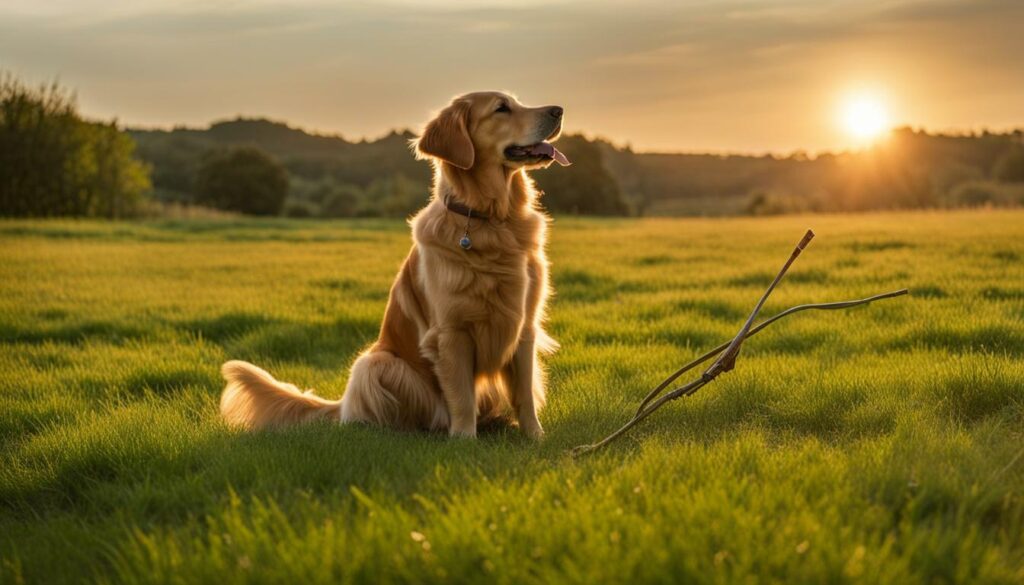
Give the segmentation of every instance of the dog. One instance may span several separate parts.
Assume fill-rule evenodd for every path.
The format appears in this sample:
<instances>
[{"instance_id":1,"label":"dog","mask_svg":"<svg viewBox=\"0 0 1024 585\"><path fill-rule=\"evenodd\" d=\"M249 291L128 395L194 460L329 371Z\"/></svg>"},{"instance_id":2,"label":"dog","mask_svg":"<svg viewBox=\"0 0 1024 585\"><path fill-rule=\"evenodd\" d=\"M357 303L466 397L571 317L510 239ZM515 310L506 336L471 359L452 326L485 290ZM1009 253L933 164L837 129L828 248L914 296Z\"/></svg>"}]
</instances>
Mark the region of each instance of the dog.
<instances>
[{"instance_id":1,"label":"dog","mask_svg":"<svg viewBox=\"0 0 1024 585\"><path fill-rule=\"evenodd\" d=\"M250 429L278 427L320 419L367 423L402 430L447 431L451 436L474 437L481 425L504 421L517 425L526 436L537 439L544 434L537 414L545 402L545 376L538 354L554 352L559 345L544 331L545 307L550 291L545 245L549 217L538 208L538 192L526 171L569 162L551 143L562 133L563 107L526 107L504 92L481 92L458 96L432 119L411 143L417 158L432 161L434 171L431 199L410 221L414 243L393 284L378 339L355 359L342 400L332 401L274 379L269 373L244 361L228 361L221 369L227 383L219 405L226 422Z\"/></svg>"}]
</instances>

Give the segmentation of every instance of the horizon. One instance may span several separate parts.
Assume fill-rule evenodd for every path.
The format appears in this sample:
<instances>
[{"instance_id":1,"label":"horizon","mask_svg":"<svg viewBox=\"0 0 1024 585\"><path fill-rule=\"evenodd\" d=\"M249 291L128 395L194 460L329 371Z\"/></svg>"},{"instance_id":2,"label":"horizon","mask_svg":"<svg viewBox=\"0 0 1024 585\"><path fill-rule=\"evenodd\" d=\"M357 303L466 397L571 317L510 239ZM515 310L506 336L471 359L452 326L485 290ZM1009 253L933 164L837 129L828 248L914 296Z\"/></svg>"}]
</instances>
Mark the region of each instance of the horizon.
<instances>
[{"instance_id":1,"label":"horizon","mask_svg":"<svg viewBox=\"0 0 1024 585\"><path fill-rule=\"evenodd\" d=\"M1018 132L1024 132L1024 126L1001 129L984 128L966 131L950 130L934 130L927 128L900 125L890 128L876 140L870 143L844 149L811 151L799 148L788 151L765 151L759 152L692 150L650 150L637 148L628 142L580 129L562 132L563 136L581 136L589 141L604 141L619 149L629 149L638 154L671 155L758 157L771 156L778 158L789 158L801 154L812 160L822 156L839 155L863 151L883 144L894 132L907 131L938 137L967 138L980 136L986 133L993 135L1011 135ZM177 130L194 131L207 131L216 125L237 122L265 122L286 127L291 130L300 131L310 136L339 139L352 144L375 142L396 134L418 135L417 129L408 127L393 127L378 136L353 137L337 132L327 132L294 124L288 121L259 115L251 116L237 114L232 117L215 119L200 125L190 126L178 124L170 126L145 126L118 124L126 132L172 132Z\"/></svg>"},{"instance_id":2,"label":"horizon","mask_svg":"<svg viewBox=\"0 0 1024 585\"><path fill-rule=\"evenodd\" d=\"M558 103L567 109L566 132L601 137L639 152L737 154L823 153L855 150L871 144L888 129L903 126L938 133L1009 132L1024 125L1024 37L1015 32L1024 15L1024 3L1009 0L836 2L745 0L683 5L647 0L624 9L610 2L554 1L517 4L389 1L331 4L310 0L288 5L275 0L253 3L157 0L140 6L114 0L58 1L40 5L0 0L0 67L34 84L55 79L75 90L84 116L118 120L123 126L148 128L193 127L239 116L283 120L291 126L352 141L376 139L397 128L417 129L454 94L485 88L510 88L528 104Z\"/></svg>"}]
</instances>

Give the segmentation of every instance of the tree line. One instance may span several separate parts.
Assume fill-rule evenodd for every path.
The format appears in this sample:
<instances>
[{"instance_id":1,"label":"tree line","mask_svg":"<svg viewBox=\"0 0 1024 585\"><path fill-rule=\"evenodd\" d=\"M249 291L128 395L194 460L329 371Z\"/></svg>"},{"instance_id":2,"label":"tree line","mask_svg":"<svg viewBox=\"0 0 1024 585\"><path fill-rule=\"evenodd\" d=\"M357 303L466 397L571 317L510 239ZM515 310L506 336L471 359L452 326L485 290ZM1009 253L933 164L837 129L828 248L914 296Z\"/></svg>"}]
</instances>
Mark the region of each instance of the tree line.
<instances>
[{"instance_id":1,"label":"tree line","mask_svg":"<svg viewBox=\"0 0 1024 585\"><path fill-rule=\"evenodd\" d=\"M273 120L241 118L217 122L206 128L119 129L116 122L87 121L79 115L73 94L54 84L32 88L8 74L0 76L0 215L123 217L152 212L170 204L206 207L247 214L300 217L406 217L427 201L431 170L429 164L415 160L409 149L410 131L395 131L376 140L350 141L335 135L315 135ZM937 135L902 127L872 148L855 152L772 156L640 153L603 139L568 134L558 144L574 164L569 167L535 171L532 175L544 195L541 202L553 213L591 215L760 215L793 212L1024 205L1024 136L1022 132Z\"/></svg>"},{"instance_id":2,"label":"tree line","mask_svg":"<svg viewBox=\"0 0 1024 585\"><path fill-rule=\"evenodd\" d=\"M154 168L153 179L156 196L163 200L207 204L211 202L208 176L211 156L223 158L225 152L263 152L279 164L279 172L288 176L286 193L279 193L272 199L281 201L280 213L294 217L405 217L419 209L427 199L432 170L429 164L415 160L408 145L414 134L409 131L395 131L377 140L352 142L338 136L315 135L268 119L238 119L214 123L207 129L176 128L172 130L130 130L138 144L140 156ZM600 145L579 136L566 136L558 145L574 162L572 167L533 173L540 188L545 191L544 203L552 212L594 215L627 215L629 207L617 182L604 163Z\"/></svg>"},{"instance_id":3,"label":"tree line","mask_svg":"<svg viewBox=\"0 0 1024 585\"><path fill-rule=\"evenodd\" d=\"M553 213L591 215L724 215L927 208L1024 205L1024 137L1021 132L938 135L902 127L871 148L856 152L754 156L660 153L638 153L603 139L572 135L563 136L558 146L573 162L572 166L535 171L532 176L545 193L541 202ZM206 152L246 147L260 149L277 160L288 175L288 192L282 203L282 214L303 217L404 217L424 205L431 175L430 166L412 158L408 144L415 135L408 131L394 132L374 141L350 142L341 137L316 135L266 119L238 119L215 123L209 129L133 130L141 156L154 167L154 184L163 198L188 200L202 195L201 185L195 182Z\"/></svg>"}]
</instances>

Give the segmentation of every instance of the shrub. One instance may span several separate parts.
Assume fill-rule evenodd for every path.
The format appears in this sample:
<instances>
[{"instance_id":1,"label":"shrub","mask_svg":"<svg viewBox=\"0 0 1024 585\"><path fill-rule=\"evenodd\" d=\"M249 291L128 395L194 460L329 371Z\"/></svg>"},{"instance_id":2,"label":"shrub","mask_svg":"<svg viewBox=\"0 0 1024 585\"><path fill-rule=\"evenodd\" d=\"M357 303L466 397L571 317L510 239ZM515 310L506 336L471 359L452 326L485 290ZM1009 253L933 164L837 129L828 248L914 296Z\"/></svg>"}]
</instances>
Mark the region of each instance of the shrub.
<instances>
[{"instance_id":1,"label":"shrub","mask_svg":"<svg viewBox=\"0 0 1024 585\"><path fill-rule=\"evenodd\" d=\"M350 185L337 185L330 189L324 197L321 204L321 215L328 217L350 217L355 215L359 205L362 193L357 187Z\"/></svg>"},{"instance_id":2,"label":"shrub","mask_svg":"<svg viewBox=\"0 0 1024 585\"><path fill-rule=\"evenodd\" d=\"M769 193L762 191L756 191L749 196L743 207L743 212L748 215L765 216L819 211L820 203L817 197L780 193Z\"/></svg>"},{"instance_id":3,"label":"shrub","mask_svg":"<svg viewBox=\"0 0 1024 585\"><path fill-rule=\"evenodd\" d=\"M210 152L201 166L196 183L196 202L220 209L230 210L252 215L276 215L280 213L288 193L289 180L287 170L271 156L254 147L238 147Z\"/></svg>"},{"instance_id":4,"label":"shrub","mask_svg":"<svg viewBox=\"0 0 1024 585\"><path fill-rule=\"evenodd\" d=\"M1017 148L1009 151L999 158L994 167L993 172L994 178L1001 182L1019 183L1024 182L1024 149Z\"/></svg>"},{"instance_id":5,"label":"shrub","mask_svg":"<svg viewBox=\"0 0 1024 585\"><path fill-rule=\"evenodd\" d=\"M619 183L609 170L599 144L586 141L582 136L565 136L556 144L572 162L571 166L538 171L531 175L538 186L545 194L540 202L551 212L591 215L628 215L629 209Z\"/></svg>"},{"instance_id":6,"label":"shrub","mask_svg":"<svg viewBox=\"0 0 1024 585\"><path fill-rule=\"evenodd\" d=\"M283 210L283 215L292 218L309 218L319 216L319 209L313 204L307 201L293 199L289 199L285 204Z\"/></svg>"},{"instance_id":7,"label":"shrub","mask_svg":"<svg viewBox=\"0 0 1024 585\"><path fill-rule=\"evenodd\" d=\"M9 74L0 75L0 214L10 216L87 216L120 217L137 214L150 187L149 168L135 158L135 142L112 123L94 123L83 120L78 114L74 96L56 84L34 88L27 86Z\"/></svg>"},{"instance_id":8,"label":"shrub","mask_svg":"<svg viewBox=\"0 0 1024 585\"><path fill-rule=\"evenodd\" d=\"M955 189L953 193L953 203L956 205L972 207L981 206L992 203L995 199L993 191L982 183L972 182L962 184Z\"/></svg>"}]
</instances>

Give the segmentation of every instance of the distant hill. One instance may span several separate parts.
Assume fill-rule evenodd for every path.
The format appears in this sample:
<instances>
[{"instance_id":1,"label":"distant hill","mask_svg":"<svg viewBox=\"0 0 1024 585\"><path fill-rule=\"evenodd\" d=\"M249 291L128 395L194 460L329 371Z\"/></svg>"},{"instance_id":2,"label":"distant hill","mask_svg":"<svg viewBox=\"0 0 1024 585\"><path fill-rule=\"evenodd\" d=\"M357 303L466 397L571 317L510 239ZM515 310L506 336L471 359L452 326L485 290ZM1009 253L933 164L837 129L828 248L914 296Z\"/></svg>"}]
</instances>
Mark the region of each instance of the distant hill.
<instances>
[{"instance_id":1,"label":"distant hill","mask_svg":"<svg viewBox=\"0 0 1024 585\"><path fill-rule=\"evenodd\" d=\"M205 156L219 149L241 146L254 146L278 158L288 170L292 178L292 191L288 212L293 215L361 216L402 216L414 212L427 200L431 171L430 163L415 160L408 143L415 136L409 131L395 131L377 140L350 142L339 136L318 135L265 119L237 119L214 123L207 129L176 128L170 131L135 129L127 130L136 141L138 155L152 166L152 178L157 197L169 201L191 201L195 178ZM631 211L614 178L603 163L602 145L577 136L566 136L558 145L575 162L572 167L536 172L539 187L552 195L544 201L552 211L602 215L626 215Z\"/></svg>"},{"instance_id":2,"label":"distant hill","mask_svg":"<svg viewBox=\"0 0 1024 585\"><path fill-rule=\"evenodd\" d=\"M857 210L956 206L984 204L1024 205L1024 186L997 172L1000 162L1012 164L1024 149L1021 132L956 136L930 134L906 128L895 129L889 138L869 150L834 154L829 152L812 158L801 152L786 157L731 155L635 153L602 143L605 162L636 211L646 215L710 215L748 213L761 214L800 211L853 211Z\"/></svg>"},{"instance_id":3,"label":"distant hill","mask_svg":"<svg viewBox=\"0 0 1024 585\"><path fill-rule=\"evenodd\" d=\"M185 198L190 191L195 169L207 151L234 146L255 146L280 159L294 176L316 180L327 173L342 182L366 186L377 177L398 172L412 178L429 180L429 168L412 157L407 145L413 135L409 132L394 132L383 138L370 142L350 142L339 136L316 135L284 124L263 119L239 119L230 121L215 122L207 129L176 128L171 131L128 129L129 134L136 140L139 156L153 165L154 183L157 189L166 191L175 197Z\"/></svg>"},{"instance_id":4,"label":"distant hill","mask_svg":"<svg viewBox=\"0 0 1024 585\"><path fill-rule=\"evenodd\" d=\"M747 213L762 214L801 211L828 211L1024 203L1024 184L1015 182L1012 168L1024 147L1021 131L1003 134L934 135L901 127L881 144L863 152L820 155L812 158L800 152L787 157L769 156L638 153L605 140L573 135L563 137L559 145L575 165L535 172L533 176L546 194L543 201L553 212L610 215L721 215ZM255 146L278 158L290 172L292 188L287 212L292 215L407 215L425 202L430 178L430 165L414 159L407 144L414 135L407 130L393 132L377 140L353 142L336 135L318 135L271 120L242 118L214 123L206 129L176 128L170 131L129 129L138 145L138 155L152 166L152 179L158 198L169 200L189 201L197 170L207 152L237 146Z\"/></svg>"}]
</instances>

